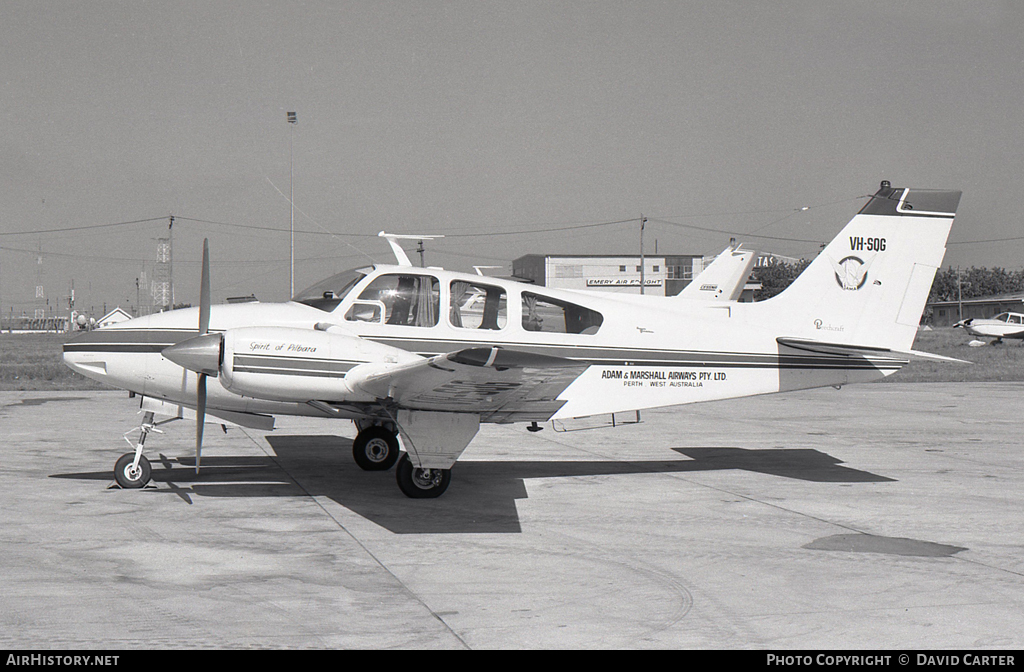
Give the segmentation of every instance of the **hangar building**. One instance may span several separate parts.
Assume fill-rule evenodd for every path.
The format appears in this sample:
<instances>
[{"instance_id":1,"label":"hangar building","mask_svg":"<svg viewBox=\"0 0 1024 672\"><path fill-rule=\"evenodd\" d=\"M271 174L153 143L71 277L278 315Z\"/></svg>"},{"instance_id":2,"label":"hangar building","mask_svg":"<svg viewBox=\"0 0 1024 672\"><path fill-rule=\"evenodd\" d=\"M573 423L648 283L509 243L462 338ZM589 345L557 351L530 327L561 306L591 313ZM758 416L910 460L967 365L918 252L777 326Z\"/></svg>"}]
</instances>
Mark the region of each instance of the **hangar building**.
<instances>
[{"instance_id":1,"label":"hangar building","mask_svg":"<svg viewBox=\"0 0 1024 672\"><path fill-rule=\"evenodd\" d=\"M973 318L989 319L999 313L1008 311L1024 313L1024 292L1011 293L966 299L959 301L935 301L927 304L926 315L930 314L929 324L933 326L946 327L950 326L962 319Z\"/></svg>"},{"instance_id":2,"label":"hangar building","mask_svg":"<svg viewBox=\"0 0 1024 672\"><path fill-rule=\"evenodd\" d=\"M615 292L640 293L641 271L640 255L552 255L530 254L513 260L512 271L515 278L539 285L567 289L601 290ZM644 255L644 286L646 294L676 295L706 266L704 255Z\"/></svg>"}]
</instances>

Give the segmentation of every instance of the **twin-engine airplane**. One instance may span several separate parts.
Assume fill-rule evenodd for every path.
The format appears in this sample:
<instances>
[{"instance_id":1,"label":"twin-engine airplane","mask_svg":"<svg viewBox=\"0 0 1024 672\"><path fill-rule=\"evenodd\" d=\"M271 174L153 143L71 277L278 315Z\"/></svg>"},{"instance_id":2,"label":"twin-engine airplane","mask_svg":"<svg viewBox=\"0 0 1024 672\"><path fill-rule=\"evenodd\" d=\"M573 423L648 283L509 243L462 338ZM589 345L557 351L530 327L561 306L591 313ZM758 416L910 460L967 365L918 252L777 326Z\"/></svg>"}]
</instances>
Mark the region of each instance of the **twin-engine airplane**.
<instances>
[{"instance_id":1,"label":"twin-engine airplane","mask_svg":"<svg viewBox=\"0 0 1024 672\"><path fill-rule=\"evenodd\" d=\"M1024 340L1024 314L1012 312L1004 312L987 319L977 318L970 318L962 320L954 324L954 328L963 328L971 335L986 338L994 338L992 345L1001 344L1003 338Z\"/></svg>"},{"instance_id":2,"label":"twin-engine airplane","mask_svg":"<svg viewBox=\"0 0 1024 672\"><path fill-rule=\"evenodd\" d=\"M886 183L787 290L758 303L566 291L484 276L411 266L403 253L397 265L379 265L340 273L283 302L210 306L209 260L205 242L200 306L141 317L79 336L65 344L64 361L76 372L141 395L145 418L137 446L116 462L114 476L122 487L139 488L151 478L143 448L155 416L184 417L186 408L197 410L196 467L198 473L205 420L271 430L277 413L353 420L358 432L352 446L356 463L365 470L387 470L397 463L396 475L401 491L413 498L439 497L448 487L453 466L483 423L537 422L875 380L896 372L913 354L937 358L910 349L959 202L960 192L894 188Z\"/></svg>"}]
</instances>

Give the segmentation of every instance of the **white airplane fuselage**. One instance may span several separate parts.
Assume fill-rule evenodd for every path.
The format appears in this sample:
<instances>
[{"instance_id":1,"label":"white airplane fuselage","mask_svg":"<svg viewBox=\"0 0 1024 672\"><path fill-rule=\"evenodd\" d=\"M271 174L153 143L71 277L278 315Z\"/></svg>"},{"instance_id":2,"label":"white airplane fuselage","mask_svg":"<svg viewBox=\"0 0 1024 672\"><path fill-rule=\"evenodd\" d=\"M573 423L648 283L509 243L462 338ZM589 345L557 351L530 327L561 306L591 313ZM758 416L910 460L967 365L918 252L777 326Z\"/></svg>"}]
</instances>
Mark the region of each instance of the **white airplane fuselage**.
<instances>
[{"instance_id":1,"label":"white airplane fuselage","mask_svg":"<svg viewBox=\"0 0 1024 672\"><path fill-rule=\"evenodd\" d=\"M323 340L315 325L338 325L338 332L427 357L466 348L494 346L583 361L590 365L559 397L560 407L547 417L518 415L514 420L547 420L689 403L808 387L868 381L894 372L902 362L877 360L857 368L830 368L830 358L783 348L775 341L785 319L765 321L761 310L753 322L748 315L751 304L715 305L666 297L630 297L626 300L533 286L518 282L439 270L377 265L331 312L297 302L212 305L209 331L218 332L247 328L245 342L232 343L234 355L257 354L271 348L302 357L302 348L324 346L306 344L291 331L283 341L273 341L275 326L305 331L309 338ZM68 344L64 357L69 367L96 380L143 395L188 407L194 405L197 375L162 356L162 349L196 336L198 308L188 308L137 318L81 336ZM362 290L380 275L424 275L438 280L438 306L449 306L452 282L464 281L503 288L507 299L505 325L499 329L472 329L455 327L444 309L433 326L401 326L344 319ZM592 334L531 331L523 326L523 291L585 307L602 315L602 325ZM236 394L211 380L208 389L208 408L247 413L325 416L323 412L301 401L279 401ZM342 377L296 376L307 385L309 399L353 400ZM358 352L359 343L353 338L349 352L330 353L339 368L373 361L374 352ZM494 421L510 419L497 412Z\"/></svg>"}]
</instances>

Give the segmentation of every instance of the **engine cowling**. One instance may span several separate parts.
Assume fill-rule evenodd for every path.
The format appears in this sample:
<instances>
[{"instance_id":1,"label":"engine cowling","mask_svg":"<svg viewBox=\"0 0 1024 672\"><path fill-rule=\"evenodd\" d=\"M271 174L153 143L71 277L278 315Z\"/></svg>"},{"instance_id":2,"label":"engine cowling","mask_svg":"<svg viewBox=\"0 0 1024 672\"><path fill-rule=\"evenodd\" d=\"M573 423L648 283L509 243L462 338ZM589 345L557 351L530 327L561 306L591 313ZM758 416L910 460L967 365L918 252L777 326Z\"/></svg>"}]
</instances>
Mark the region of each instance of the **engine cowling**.
<instances>
[{"instance_id":1,"label":"engine cowling","mask_svg":"<svg viewBox=\"0 0 1024 672\"><path fill-rule=\"evenodd\" d=\"M345 333L280 327L248 327L228 330L223 333L223 347L219 370L221 384L230 391L239 395L277 401L305 402L313 399L333 401L373 401L373 397L355 387L346 377L350 370L362 364L398 365L423 359L418 355Z\"/></svg>"}]
</instances>

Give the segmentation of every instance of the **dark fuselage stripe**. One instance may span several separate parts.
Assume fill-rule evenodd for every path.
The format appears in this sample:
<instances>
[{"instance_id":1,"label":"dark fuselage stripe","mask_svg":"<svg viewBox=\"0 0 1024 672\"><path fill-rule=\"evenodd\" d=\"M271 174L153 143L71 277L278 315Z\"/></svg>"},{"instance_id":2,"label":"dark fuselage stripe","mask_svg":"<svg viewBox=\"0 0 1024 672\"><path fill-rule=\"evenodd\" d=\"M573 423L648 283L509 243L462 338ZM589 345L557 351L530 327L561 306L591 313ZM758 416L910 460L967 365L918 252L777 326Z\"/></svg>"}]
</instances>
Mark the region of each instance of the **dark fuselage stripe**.
<instances>
[{"instance_id":1,"label":"dark fuselage stripe","mask_svg":"<svg viewBox=\"0 0 1024 672\"><path fill-rule=\"evenodd\" d=\"M234 374L241 373L263 374L274 375L283 375L328 378L344 378L346 373L337 371L315 370L291 369L283 367L275 368L243 366L243 367L235 366L232 370Z\"/></svg>"},{"instance_id":2,"label":"dark fuselage stripe","mask_svg":"<svg viewBox=\"0 0 1024 672\"><path fill-rule=\"evenodd\" d=\"M813 369L817 370L858 369L897 370L908 362L904 359L885 357L807 354L734 353L726 352L675 351L663 349L614 348L590 345L557 345L522 342L508 342L501 346L604 366L691 367L718 367L776 369ZM154 353L194 335L192 330L163 330L121 330L92 332L86 336L104 335L103 342L91 339L64 344L64 352L127 353ZM493 347L494 342L392 337L366 337L370 340L427 356L476 347ZM293 370L325 366L329 372L346 371L361 362L251 355L236 355L236 361L253 370L287 367ZM129 335L139 336L138 340L128 340Z\"/></svg>"}]
</instances>

